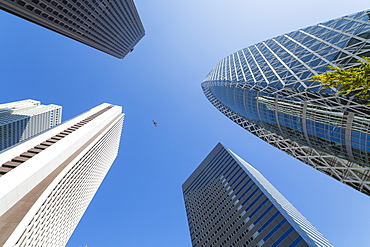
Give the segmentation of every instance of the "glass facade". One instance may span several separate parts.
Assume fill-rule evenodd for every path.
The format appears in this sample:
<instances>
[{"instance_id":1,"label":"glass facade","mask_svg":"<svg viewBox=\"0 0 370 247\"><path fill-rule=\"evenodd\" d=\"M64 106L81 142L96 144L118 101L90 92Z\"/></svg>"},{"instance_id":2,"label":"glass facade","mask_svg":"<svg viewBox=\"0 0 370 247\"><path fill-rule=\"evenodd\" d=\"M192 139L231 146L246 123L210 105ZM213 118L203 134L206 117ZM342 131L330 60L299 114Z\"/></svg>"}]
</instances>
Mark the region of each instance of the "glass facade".
<instances>
[{"instance_id":1,"label":"glass facade","mask_svg":"<svg viewBox=\"0 0 370 247\"><path fill-rule=\"evenodd\" d=\"M183 185L183 191L192 245L197 247L228 246L295 246L299 247L310 246L333 246L310 223L256 170L229 150L218 144L214 149Z\"/></svg>"},{"instance_id":2,"label":"glass facade","mask_svg":"<svg viewBox=\"0 0 370 247\"><path fill-rule=\"evenodd\" d=\"M127 54L133 50L135 46L145 34L145 31L134 3L133 0L109 0L105 1L95 0L32 0L2 0L0 3L0 9L15 15L56 32L118 58L124 58Z\"/></svg>"},{"instance_id":3,"label":"glass facade","mask_svg":"<svg viewBox=\"0 0 370 247\"><path fill-rule=\"evenodd\" d=\"M318 169L323 163L329 168L340 163L342 167L351 168L351 176L356 177L355 181L351 178L347 184L359 190L369 194L370 188L370 106L365 104L370 101L337 95L335 88L324 88L317 82L311 80L311 76L323 73L328 70L328 66L336 67L341 66L346 68L360 65L358 61L364 56L370 56L370 11L364 11L305 28L270 39L248 47L234 53L220 61L208 75L202 83L202 89L209 100L222 112L234 121L254 134ZM345 174L329 169L324 172L342 181ZM286 150L288 146L301 149L300 151Z\"/></svg>"}]
</instances>

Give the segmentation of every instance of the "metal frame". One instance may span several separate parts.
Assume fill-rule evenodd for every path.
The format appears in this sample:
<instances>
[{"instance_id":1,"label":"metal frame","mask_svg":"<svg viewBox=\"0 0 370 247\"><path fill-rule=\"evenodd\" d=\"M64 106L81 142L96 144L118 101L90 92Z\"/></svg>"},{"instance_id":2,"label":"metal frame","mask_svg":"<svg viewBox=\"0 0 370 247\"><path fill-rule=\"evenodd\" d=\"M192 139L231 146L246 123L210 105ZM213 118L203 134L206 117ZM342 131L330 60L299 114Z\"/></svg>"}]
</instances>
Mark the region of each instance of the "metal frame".
<instances>
[{"instance_id":1,"label":"metal frame","mask_svg":"<svg viewBox=\"0 0 370 247\"><path fill-rule=\"evenodd\" d=\"M358 65L357 61L365 51L370 53L370 38L363 38L363 34L370 34L370 11L364 11L309 27L273 38L238 51L220 61L204 80L202 84L202 88L206 96L214 106L230 119L265 141L318 170L370 196L370 164L358 162L354 159L351 143L351 131L361 127L361 133L370 137L370 108L366 100L340 96L336 94L336 88L322 88L320 84L310 80L312 75L324 73L331 66L353 67ZM302 103L303 108L302 127L307 144L303 145L292 139L268 130L261 120L258 124L235 112L214 96L211 90L215 86L239 88L239 89L256 91L258 96L267 93L275 97L275 111L278 110L278 100L285 98ZM318 149L310 143L305 126L307 105L315 105L342 112L345 134L342 141L347 155L343 157ZM359 117L369 124L362 126L353 126L353 118ZM278 129L282 133L277 114L275 115ZM370 139L363 145L370 146ZM370 152L365 153L365 157L370 157ZM346 57L337 56L344 53ZM356 39L355 43L349 41Z\"/></svg>"}]
</instances>

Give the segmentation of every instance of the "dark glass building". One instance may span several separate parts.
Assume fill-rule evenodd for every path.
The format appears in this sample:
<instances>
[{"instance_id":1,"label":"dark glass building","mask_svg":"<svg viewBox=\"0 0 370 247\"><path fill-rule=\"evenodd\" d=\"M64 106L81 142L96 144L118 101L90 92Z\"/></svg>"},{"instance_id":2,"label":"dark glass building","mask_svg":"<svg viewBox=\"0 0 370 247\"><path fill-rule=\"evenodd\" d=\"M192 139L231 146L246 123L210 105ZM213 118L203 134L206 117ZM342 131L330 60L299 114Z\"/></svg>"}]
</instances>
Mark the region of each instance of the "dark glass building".
<instances>
[{"instance_id":1,"label":"dark glass building","mask_svg":"<svg viewBox=\"0 0 370 247\"><path fill-rule=\"evenodd\" d=\"M124 58L134 47L145 34L143 26L135 6L133 0L0 0L0 9L1 9L68 37L118 58Z\"/></svg>"},{"instance_id":2,"label":"dark glass building","mask_svg":"<svg viewBox=\"0 0 370 247\"><path fill-rule=\"evenodd\" d=\"M203 91L212 104L233 121L257 136L278 148L323 172L365 193L370 194L370 110L369 101L350 97L337 96L335 88L324 88L317 82L311 80L311 76L323 73L328 70L328 66L349 68L359 65L358 61L364 56L370 56L370 11L364 11L315 25L276 37L245 48L221 60L208 75L202 84Z\"/></svg>"},{"instance_id":3,"label":"dark glass building","mask_svg":"<svg viewBox=\"0 0 370 247\"><path fill-rule=\"evenodd\" d=\"M182 186L192 244L195 247L230 246L246 247L277 246L301 247L308 246L332 246L314 226L302 215L255 169L231 151L219 144L218 144L186 181Z\"/></svg>"}]
</instances>

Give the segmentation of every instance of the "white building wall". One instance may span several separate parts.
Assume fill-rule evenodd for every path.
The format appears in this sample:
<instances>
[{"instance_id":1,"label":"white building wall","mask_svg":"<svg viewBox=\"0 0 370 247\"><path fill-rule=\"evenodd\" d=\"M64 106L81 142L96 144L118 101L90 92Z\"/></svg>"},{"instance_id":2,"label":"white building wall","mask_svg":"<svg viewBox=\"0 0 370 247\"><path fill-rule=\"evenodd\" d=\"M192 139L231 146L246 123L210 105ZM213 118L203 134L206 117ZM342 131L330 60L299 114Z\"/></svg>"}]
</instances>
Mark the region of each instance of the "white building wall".
<instances>
[{"instance_id":1,"label":"white building wall","mask_svg":"<svg viewBox=\"0 0 370 247\"><path fill-rule=\"evenodd\" d=\"M4 246L64 246L66 243L95 193L117 154L123 120L122 107L115 106L38 154L11 171L0 177L0 185L3 189L6 184L6 189L0 193L0 216L15 204L53 171L70 157L74 157L47 188L34 204L9 238ZM9 150L0 157L0 164L46 140L104 108L110 104L103 104L79 116ZM91 140L92 142L86 146Z\"/></svg>"},{"instance_id":2,"label":"white building wall","mask_svg":"<svg viewBox=\"0 0 370 247\"><path fill-rule=\"evenodd\" d=\"M24 100L20 101L3 104L0 104L0 151L27 139L39 133L55 126L61 123L62 107L57 105L41 105L39 101L31 100Z\"/></svg>"},{"instance_id":3,"label":"white building wall","mask_svg":"<svg viewBox=\"0 0 370 247\"><path fill-rule=\"evenodd\" d=\"M100 185L105 176L112 164L117 154L123 118L119 118L114 124L88 151L81 159L76 162L72 162L47 189L36 203L17 230L17 233L23 233L14 246L30 246L37 244L39 246L65 246ZM16 239L19 235L15 233ZM13 246L12 242L10 246Z\"/></svg>"}]
</instances>

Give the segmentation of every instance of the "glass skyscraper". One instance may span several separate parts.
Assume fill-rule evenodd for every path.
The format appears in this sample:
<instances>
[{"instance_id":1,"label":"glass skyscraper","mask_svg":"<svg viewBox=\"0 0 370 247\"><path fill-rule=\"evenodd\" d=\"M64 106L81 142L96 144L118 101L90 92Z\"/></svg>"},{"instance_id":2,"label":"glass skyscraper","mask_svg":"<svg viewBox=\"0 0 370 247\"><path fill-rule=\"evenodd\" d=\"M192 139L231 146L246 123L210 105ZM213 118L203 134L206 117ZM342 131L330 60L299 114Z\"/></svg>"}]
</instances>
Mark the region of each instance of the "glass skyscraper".
<instances>
[{"instance_id":1,"label":"glass skyscraper","mask_svg":"<svg viewBox=\"0 0 370 247\"><path fill-rule=\"evenodd\" d=\"M220 144L218 144L185 182L182 186L192 244L195 247L230 246L246 247L276 246L302 247L307 246L332 246L326 238L302 215L254 168L231 151Z\"/></svg>"},{"instance_id":2,"label":"glass skyscraper","mask_svg":"<svg viewBox=\"0 0 370 247\"><path fill-rule=\"evenodd\" d=\"M80 42L118 58L123 58L129 53L145 34L145 31L134 3L133 0L127 0L123 1L119 0L1 0L0 5L1 9L56 32Z\"/></svg>"},{"instance_id":3,"label":"glass skyscraper","mask_svg":"<svg viewBox=\"0 0 370 247\"><path fill-rule=\"evenodd\" d=\"M317 82L310 80L311 76L323 73L328 70L328 66L349 68L359 65L358 61L364 56L370 56L370 11L364 11L322 23L279 36L242 49L221 60L206 77L202 84L202 88L206 96L215 107L236 123L267 142L317 169L362 192L370 195L370 110L369 101L352 97L344 97L336 94L336 88L324 88Z\"/></svg>"}]
</instances>

